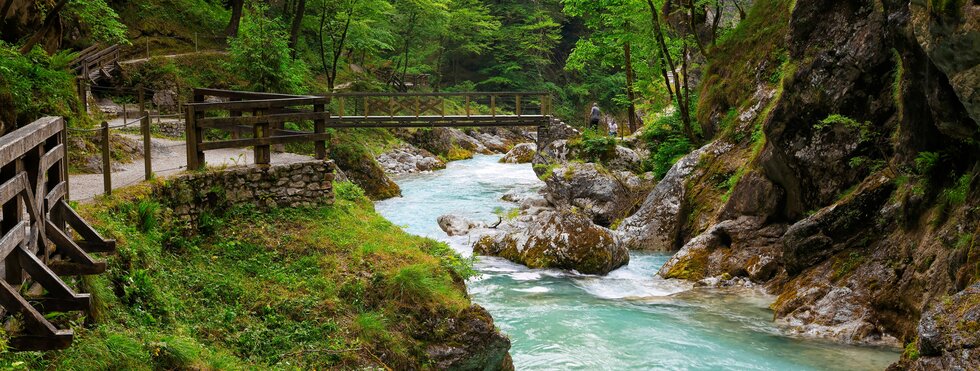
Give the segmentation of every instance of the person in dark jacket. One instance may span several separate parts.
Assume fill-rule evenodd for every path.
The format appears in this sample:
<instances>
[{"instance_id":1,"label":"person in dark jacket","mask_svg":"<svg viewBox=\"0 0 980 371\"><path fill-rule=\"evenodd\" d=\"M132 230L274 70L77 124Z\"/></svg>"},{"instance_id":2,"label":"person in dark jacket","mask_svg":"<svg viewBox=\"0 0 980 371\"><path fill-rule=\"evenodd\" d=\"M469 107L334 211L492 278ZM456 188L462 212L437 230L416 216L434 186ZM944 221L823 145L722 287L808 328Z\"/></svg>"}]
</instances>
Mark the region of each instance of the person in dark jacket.
<instances>
[{"instance_id":1,"label":"person in dark jacket","mask_svg":"<svg viewBox=\"0 0 980 371\"><path fill-rule=\"evenodd\" d=\"M593 103L590 118L589 129L594 130L598 130L598 125L600 121L600 117L601 113L598 107L597 103Z\"/></svg>"}]
</instances>

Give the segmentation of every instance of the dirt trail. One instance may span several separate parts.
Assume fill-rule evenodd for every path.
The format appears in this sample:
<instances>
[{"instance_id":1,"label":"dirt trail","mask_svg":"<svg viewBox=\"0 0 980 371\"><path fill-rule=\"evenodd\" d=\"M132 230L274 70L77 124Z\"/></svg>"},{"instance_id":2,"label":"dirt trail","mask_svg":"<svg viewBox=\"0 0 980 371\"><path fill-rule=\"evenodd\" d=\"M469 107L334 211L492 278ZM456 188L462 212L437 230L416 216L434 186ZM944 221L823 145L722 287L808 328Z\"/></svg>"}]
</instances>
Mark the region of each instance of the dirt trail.
<instances>
[{"instance_id":1,"label":"dirt trail","mask_svg":"<svg viewBox=\"0 0 980 371\"><path fill-rule=\"evenodd\" d=\"M175 140L151 138L153 172L156 177L168 177L186 170L186 146L182 140ZM73 174L69 176L70 200L84 202L92 201L96 196L104 193L103 174ZM207 151L205 157L209 166L240 166L254 163L253 151L248 148L235 148ZM131 163L116 165L117 171L112 172L112 189L117 189L144 181L144 161L140 159ZM312 157L289 153L272 153L272 164L286 164L313 160ZM119 134L137 140L142 140L140 136L129 134Z\"/></svg>"}]
</instances>

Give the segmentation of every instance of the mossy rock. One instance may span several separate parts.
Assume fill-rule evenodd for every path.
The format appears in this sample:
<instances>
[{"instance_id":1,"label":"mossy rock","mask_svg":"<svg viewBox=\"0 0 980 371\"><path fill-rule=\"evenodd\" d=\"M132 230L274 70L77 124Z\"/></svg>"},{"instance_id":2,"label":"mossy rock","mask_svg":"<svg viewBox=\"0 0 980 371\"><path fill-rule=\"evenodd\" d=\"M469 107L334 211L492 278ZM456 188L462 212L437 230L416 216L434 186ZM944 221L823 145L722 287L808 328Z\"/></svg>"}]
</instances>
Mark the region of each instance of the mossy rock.
<instances>
[{"instance_id":1,"label":"mossy rock","mask_svg":"<svg viewBox=\"0 0 980 371\"><path fill-rule=\"evenodd\" d=\"M363 189L368 197L374 200L380 200L400 196L401 191L398 185L387 176L382 168L366 149L357 145L342 144L330 146L330 155L340 169L342 169L349 179Z\"/></svg>"}]
</instances>

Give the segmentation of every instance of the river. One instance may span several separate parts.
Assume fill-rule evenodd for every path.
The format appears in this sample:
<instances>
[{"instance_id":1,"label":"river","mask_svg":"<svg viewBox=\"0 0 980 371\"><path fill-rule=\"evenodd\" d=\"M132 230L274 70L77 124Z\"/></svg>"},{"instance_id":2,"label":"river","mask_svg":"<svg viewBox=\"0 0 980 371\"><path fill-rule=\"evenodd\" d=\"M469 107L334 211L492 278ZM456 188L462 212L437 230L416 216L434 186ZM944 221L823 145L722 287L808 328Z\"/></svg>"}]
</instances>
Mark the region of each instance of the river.
<instances>
[{"instance_id":1,"label":"river","mask_svg":"<svg viewBox=\"0 0 980 371\"><path fill-rule=\"evenodd\" d=\"M774 325L772 312L767 308L774 298L757 292L745 290L736 294L710 289L694 289L690 283L658 278L655 273L670 255L633 252L629 265L602 277L577 275L555 270L532 270L495 257L481 257L475 265L480 275L466 283L474 301L483 306L494 316L497 326L512 339L511 353L517 370L575 369L777 370L882 370L900 357L895 349L841 345L823 341L790 337ZM501 200L502 194L514 190L533 192L543 186L528 165L498 164L499 156L478 156L471 160L453 162L443 171L405 176L395 179L402 189L403 197L377 202L378 212L410 233L445 241L464 256L473 255L469 237L447 237L435 223L438 216L451 213L489 222L498 220L493 211L511 209L517 206Z\"/></svg>"}]
</instances>

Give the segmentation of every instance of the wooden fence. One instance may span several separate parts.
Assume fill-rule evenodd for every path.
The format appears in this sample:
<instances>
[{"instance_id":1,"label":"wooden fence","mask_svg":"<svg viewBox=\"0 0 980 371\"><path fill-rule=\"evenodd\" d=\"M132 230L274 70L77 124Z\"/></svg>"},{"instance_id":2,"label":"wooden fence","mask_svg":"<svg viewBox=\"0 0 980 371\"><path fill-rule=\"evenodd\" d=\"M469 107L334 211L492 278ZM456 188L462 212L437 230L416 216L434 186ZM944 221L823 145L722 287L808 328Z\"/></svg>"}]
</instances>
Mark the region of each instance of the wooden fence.
<instances>
[{"instance_id":1,"label":"wooden fence","mask_svg":"<svg viewBox=\"0 0 980 371\"><path fill-rule=\"evenodd\" d=\"M22 325L20 330L10 334L9 346L17 351L58 349L70 346L74 333L69 329L59 329L45 318L44 312L88 311L90 307L90 295L76 292L59 277L104 273L106 264L93 260L89 253L115 251L115 241L104 239L68 205L67 133L63 119L58 117L45 117L0 138L0 212L3 216L0 220L0 258L3 262L0 280L0 303L7 314L19 315ZM25 288L37 284L44 289L42 295L28 295Z\"/></svg>"},{"instance_id":2,"label":"wooden fence","mask_svg":"<svg viewBox=\"0 0 980 371\"><path fill-rule=\"evenodd\" d=\"M271 160L271 146L294 142L313 142L315 158L326 159L326 144L331 138L326 128L395 128L517 126L543 126L551 119L551 96L545 92L437 93L354 93L306 96L245 92L211 89L195 89L192 102L185 105L187 154L188 169L202 169L205 164L205 151L224 148L254 147L256 164L267 165ZM212 128L231 133L231 139L206 141L205 135ZM312 122L313 131L285 131L285 123ZM326 110L331 105L336 111L335 116ZM205 97L214 97L216 101L206 102Z\"/></svg>"}]
</instances>

